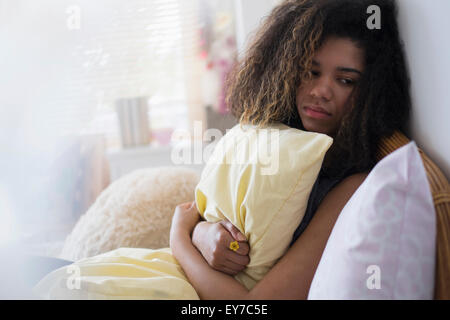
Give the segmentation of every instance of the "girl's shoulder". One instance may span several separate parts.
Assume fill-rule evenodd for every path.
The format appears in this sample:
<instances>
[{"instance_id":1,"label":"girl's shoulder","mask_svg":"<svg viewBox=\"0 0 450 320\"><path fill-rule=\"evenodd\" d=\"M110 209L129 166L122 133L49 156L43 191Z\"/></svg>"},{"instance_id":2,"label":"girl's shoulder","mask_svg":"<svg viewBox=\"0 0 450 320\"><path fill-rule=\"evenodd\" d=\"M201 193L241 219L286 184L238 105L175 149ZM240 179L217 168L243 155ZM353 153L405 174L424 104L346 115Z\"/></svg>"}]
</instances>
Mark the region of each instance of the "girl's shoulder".
<instances>
[{"instance_id":1,"label":"girl's shoulder","mask_svg":"<svg viewBox=\"0 0 450 320\"><path fill-rule=\"evenodd\" d=\"M351 197L354 193L364 181L370 172L361 172L359 173L355 173L348 176L343 179L332 188L327 194L323 200L323 204L333 207L343 207L346 203ZM344 198L345 202L343 203Z\"/></svg>"}]
</instances>

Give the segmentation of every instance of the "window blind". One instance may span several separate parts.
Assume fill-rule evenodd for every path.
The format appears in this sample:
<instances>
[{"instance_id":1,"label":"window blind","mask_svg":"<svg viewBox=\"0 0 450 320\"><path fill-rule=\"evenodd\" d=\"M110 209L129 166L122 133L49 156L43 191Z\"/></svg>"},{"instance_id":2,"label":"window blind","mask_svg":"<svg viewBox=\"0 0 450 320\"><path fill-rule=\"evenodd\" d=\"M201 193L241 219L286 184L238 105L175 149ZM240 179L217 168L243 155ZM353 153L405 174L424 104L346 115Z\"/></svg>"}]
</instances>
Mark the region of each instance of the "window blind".
<instances>
[{"instance_id":1,"label":"window blind","mask_svg":"<svg viewBox=\"0 0 450 320\"><path fill-rule=\"evenodd\" d=\"M104 133L110 148L119 145L119 130L114 106L116 99L145 96L149 98L149 124L151 129L166 128L188 128L189 104L200 102L192 94L188 78L197 73L198 37L197 0L105 0L55 1L51 0L31 1L16 1L19 21L28 26L27 32L31 38L24 49L32 52L36 48L33 59L40 64L39 75L34 74L33 78L46 84L40 94L34 96L37 105L43 106L37 111L45 117L46 125L59 134L88 133Z\"/></svg>"}]
</instances>

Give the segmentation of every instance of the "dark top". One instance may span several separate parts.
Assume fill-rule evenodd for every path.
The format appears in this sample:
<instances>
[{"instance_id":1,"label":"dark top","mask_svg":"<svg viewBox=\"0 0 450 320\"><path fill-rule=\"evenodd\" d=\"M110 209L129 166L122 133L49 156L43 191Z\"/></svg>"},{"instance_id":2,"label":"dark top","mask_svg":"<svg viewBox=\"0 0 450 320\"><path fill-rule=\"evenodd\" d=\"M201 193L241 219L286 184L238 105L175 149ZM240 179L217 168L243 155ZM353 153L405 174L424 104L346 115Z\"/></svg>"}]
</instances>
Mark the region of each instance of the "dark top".
<instances>
[{"instance_id":1,"label":"dark top","mask_svg":"<svg viewBox=\"0 0 450 320\"><path fill-rule=\"evenodd\" d=\"M318 208L318 207L324 198L332 188L345 178L355 172L353 170L349 170L341 177L331 177L326 174L321 170L315 183L310 194L305 214L300 224L294 233L290 246L296 241L306 228L313 217Z\"/></svg>"}]
</instances>

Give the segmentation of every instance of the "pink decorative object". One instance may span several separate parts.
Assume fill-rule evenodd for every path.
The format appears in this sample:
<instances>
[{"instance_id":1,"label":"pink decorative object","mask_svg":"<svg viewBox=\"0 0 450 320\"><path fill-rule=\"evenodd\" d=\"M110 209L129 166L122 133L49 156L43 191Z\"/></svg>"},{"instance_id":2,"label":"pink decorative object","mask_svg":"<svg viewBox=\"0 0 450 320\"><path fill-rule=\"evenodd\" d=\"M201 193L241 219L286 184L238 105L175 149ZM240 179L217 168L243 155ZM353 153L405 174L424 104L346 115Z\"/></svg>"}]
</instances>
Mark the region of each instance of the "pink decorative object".
<instances>
[{"instance_id":1,"label":"pink decorative object","mask_svg":"<svg viewBox=\"0 0 450 320\"><path fill-rule=\"evenodd\" d=\"M413 141L390 154L377 164L343 209L333 229L317 269L310 288L308 299L432 299L434 285L436 221L434 205L424 167L415 142Z\"/></svg>"},{"instance_id":2,"label":"pink decorative object","mask_svg":"<svg viewBox=\"0 0 450 320\"><path fill-rule=\"evenodd\" d=\"M156 129L152 131L152 140L157 142L158 144L163 146L166 145L170 144L173 131L174 130L170 128L167 128L163 129Z\"/></svg>"},{"instance_id":3,"label":"pink decorative object","mask_svg":"<svg viewBox=\"0 0 450 320\"><path fill-rule=\"evenodd\" d=\"M216 112L221 115L225 115L229 114L229 109L226 104L226 79L233 66L237 61L237 48L235 36L234 8L232 2L227 2L216 0L208 0L208 6L204 8L212 20L206 19L203 29L199 30L200 40L200 58L205 61L205 88L202 89L211 96L205 101L205 105L211 105Z\"/></svg>"}]
</instances>

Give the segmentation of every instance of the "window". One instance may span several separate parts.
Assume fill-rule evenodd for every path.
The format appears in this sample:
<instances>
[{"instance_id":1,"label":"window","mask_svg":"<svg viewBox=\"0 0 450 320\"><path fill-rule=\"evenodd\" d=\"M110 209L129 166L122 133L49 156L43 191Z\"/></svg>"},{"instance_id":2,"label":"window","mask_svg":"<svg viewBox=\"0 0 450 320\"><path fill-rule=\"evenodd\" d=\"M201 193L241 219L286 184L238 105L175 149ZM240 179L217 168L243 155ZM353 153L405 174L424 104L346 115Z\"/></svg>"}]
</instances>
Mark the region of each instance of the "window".
<instances>
[{"instance_id":1,"label":"window","mask_svg":"<svg viewBox=\"0 0 450 320\"><path fill-rule=\"evenodd\" d=\"M29 1L21 0L14 4L5 4L16 17L16 26L25 32L28 39L23 42L23 52L28 52L27 58L33 59L32 77L39 87L46 87L34 96L36 109L46 124L44 129L60 134L105 133L108 147L118 146L120 142L118 124L114 106L117 99L144 96L149 98L149 125L153 130L171 127L188 128L188 107L192 107L192 95L186 90L187 78L192 78L192 68L197 65L198 39L197 0L105 0L57 1L51 0Z\"/></svg>"}]
</instances>

